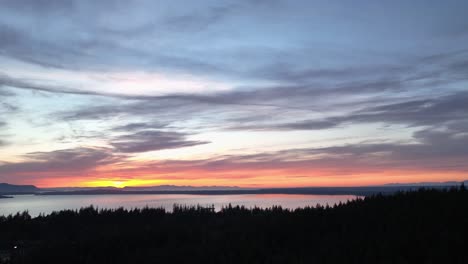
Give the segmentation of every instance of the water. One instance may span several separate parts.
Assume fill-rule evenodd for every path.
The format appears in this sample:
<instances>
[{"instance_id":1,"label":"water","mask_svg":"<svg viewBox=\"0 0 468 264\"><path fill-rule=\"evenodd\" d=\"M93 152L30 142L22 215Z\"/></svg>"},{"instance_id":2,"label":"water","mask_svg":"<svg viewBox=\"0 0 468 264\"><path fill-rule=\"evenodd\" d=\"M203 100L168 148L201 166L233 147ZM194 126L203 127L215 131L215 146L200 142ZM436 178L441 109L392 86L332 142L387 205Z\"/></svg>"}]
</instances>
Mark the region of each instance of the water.
<instances>
[{"instance_id":1,"label":"water","mask_svg":"<svg viewBox=\"0 0 468 264\"><path fill-rule=\"evenodd\" d=\"M133 195L55 195L47 196L25 195L16 195L9 199L0 199L0 215L6 215L27 210L32 217L37 216L41 213L46 214L65 209L77 209L91 205L100 208L116 208L123 207L128 209L135 208L141 208L146 206L153 207L164 207L168 212L172 210L174 204L210 206L214 205L216 211L229 204L236 205L243 205L247 207L253 207L255 206L263 208L279 205L285 208L293 209L306 206L325 205L333 205L340 202L344 202L357 198L353 195L293 195L271 194L227 195L200 195L168 194L162 195L150 194L148 195L138 194Z\"/></svg>"}]
</instances>

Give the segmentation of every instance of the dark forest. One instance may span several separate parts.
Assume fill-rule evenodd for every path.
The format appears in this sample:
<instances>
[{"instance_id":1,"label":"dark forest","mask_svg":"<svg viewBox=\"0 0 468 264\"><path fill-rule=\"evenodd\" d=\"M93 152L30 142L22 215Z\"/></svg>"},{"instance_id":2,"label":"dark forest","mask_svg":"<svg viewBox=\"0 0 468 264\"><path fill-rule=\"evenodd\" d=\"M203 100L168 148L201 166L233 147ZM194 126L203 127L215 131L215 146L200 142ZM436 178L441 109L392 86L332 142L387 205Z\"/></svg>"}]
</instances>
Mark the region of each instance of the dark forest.
<instances>
[{"instance_id":1,"label":"dark forest","mask_svg":"<svg viewBox=\"0 0 468 264\"><path fill-rule=\"evenodd\" d=\"M465 186L445 190L425 189L408 192L400 192L390 195L375 195L333 206L317 206L292 210L275 207L264 209L227 206L217 213L212 208L175 206L172 213L159 208L146 208L133 210L85 208L75 211L67 210L32 218L25 212L0 218L0 263L301 263L468 263L468 193Z\"/></svg>"}]
</instances>

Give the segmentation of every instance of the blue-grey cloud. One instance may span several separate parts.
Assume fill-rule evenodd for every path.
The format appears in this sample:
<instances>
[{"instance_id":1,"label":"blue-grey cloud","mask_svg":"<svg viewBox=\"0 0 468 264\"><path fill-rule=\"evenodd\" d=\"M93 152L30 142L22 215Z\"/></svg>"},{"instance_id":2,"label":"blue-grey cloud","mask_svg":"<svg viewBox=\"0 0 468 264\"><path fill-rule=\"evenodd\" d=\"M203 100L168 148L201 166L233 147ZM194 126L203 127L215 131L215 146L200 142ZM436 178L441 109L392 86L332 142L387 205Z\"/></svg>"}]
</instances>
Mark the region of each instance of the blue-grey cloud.
<instances>
[{"instance_id":1,"label":"blue-grey cloud","mask_svg":"<svg viewBox=\"0 0 468 264\"><path fill-rule=\"evenodd\" d=\"M143 123L139 122L140 123L129 123L125 125L118 126L113 128L113 131L124 132L132 132L141 130L152 129L160 129L164 128L168 126L169 125L164 123L158 122L147 122Z\"/></svg>"},{"instance_id":2,"label":"blue-grey cloud","mask_svg":"<svg viewBox=\"0 0 468 264\"><path fill-rule=\"evenodd\" d=\"M168 149L180 148L193 146L210 143L205 141L187 140L187 134L175 132L171 132L152 130L146 130L131 134L120 136L111 141L111 145L115 148L117 152L128 153L135 153Z\"/></svg>"},{"instance_id":3,"label":"blue-grey cloud","mask_svg":"<svg viewBox=\"0 0 468 264\"><path fill-rule=\"evenodd\" d=\"M410 126L440 126L450 123L464 121L468 120L468 92L460 92L436 98L413 100L395 103L385 104L373 107L369 107L341 116L334 116L323 119L304 120L295 122L285 123L280 122L267 124L261 124L255 123L255 120L251 120L246 124L242 124L231 127L231 129L248 130L316 130L332 128L342 125L349 125L363 123L371 123L400 124Z\"/></svg>"},{"instance_id":4,"label":"blue-grey cloud","mask_svg":"<svg viewBox=\"0 0 468 264\"><path fill-rule=\"evenodd\" d=\"M347 4L328 6L320 2L299 1L295 2L279 1L265 3L261 1L206 1L202 3L185 3L169 1L76 1L2 1L0 21L1 55L44 66L78 70L87 69L107 71L116 69L178 71L233 78L263 78L290 81L330 76L349 76L356 71L363 73L373 72L373 64L388 63L379 53L388 50L397 54L398 43L426 43L438 31L450 31L464 15L463 10L456 1L449 1L443 5L432 3L432 8L427 8L426 4L418 3L408 4L400 2L375 7L359 2L351 13ZM400 19L389 21L375 14L383 10L379 8L387 8L388 15L399 15ZM355 56L341 56L345 48L352 49L363 65L358 67L354 66ZM434 14L436 7L438 16L432 19L420 14L420 10L426 7L427 13ZM420 23L409 27L408 21L419 20L428 32L421 32ZM425 53L420 51L412 51L412 58ZM405 6L405 12L396 12L400 7ZM350 21L362 21L362 23L350 23ZM346 65L340 67L340 59ZM461 45L452 45L454 50ZM378 63L367 63L372 59Z\"/></svg>"},{"instance_id":5,"label":"blue-grey cloud","mask_svg":"<svg viewBox=\"0 0 468 264\"><path fill-rule=\"evenodd\" d=\"M327 1L264 1L260 0L188 2L184 1L118 0L88 1L4 0L0 12L0 60L9 62L0 65L0 129L14 132L15 124L26 124L37 130L35 120L44 120L60 127L81 127L85 132L55 137L61 143L91 135L109 144L109 148L82 148L34 153L20 157L27 161L16 163L0 163L0 174L72 171L86 171L103 165L121 162L126 156L144 152L193 146L209 143L190 139L191 134L203 129L252 131L280 131L348 129L358 124L398 125L400 130L416 131L406 143L388 140L322 148L287 149L277 152L252 155L224 156L206 160L156 162L157 166L172 165L168 170L176 170L175 165L204 169L255 168L333 167L345 171L355 168L443 168L461 170L467 167L461 162L466 160L467 106L468 56L466 26L467 3L458 1L431 2L398 0L371 5L366 1L332 4ZM225 84L229 89L222 92L212 92L214 87L205 87L202 93L173 93L164 87L154 87L158 91L165 90L164 95L123 93L78 83L74 80L53 79L61 73L99 76L96 86L112 74L120 72L153 74L168 77L182 78L186 75ZM47 73L42 76L28 77L29 69ZM0 144L21 144L1 138ZM10 136L0 131L0 137Z\"/></svg>"},{"instance_id":6,"label":"blue-grey cloud","mask_svg":"<svg viewBox=\"0 0 468 264\"><path fill-rule=\"evenodd\" d=\"M7 126L7 123L3 121L0 120L0 132L1 132L3 128ZM5 146L8 144L4 139L0 139L0 147ZM2 137L1 133L0 136L1 137Z\"/></svg>"}]
</instances>

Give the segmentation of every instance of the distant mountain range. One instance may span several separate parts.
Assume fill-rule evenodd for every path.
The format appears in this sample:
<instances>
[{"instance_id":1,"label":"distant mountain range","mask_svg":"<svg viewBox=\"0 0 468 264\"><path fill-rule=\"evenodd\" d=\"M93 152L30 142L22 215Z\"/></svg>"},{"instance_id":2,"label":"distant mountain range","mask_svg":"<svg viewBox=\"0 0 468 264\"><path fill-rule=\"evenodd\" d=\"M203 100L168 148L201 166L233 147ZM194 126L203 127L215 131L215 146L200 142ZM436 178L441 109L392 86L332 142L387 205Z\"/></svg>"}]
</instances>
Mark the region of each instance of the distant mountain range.
<instances>
[{"instance_id":1,"label":"distant mountain range","mask_svg":"<svg viewBox=\"0 0 468 264\"><path fill-rule=\"evenodd\" d=\"M468 184L468 180L464 180L466 181L457 182L457 181L438 182L427 182L409 183L392 183L386 184L383 186L457 186L462 184L463 182L466 186Z\"/></svg>"},{"instance_id":2,"label":"distant mountain range","mask_svg":"<svg viewBox=\"0 0 468 264\"><path fill-rule=\"evenodd\" d=\"M242 188L235 186L187 186L165 185L156 186L134 187L130 187L118 188L110 186L104 187L67 187L45 188L38 188L33 185L15 185L4 183L0 183L0 194L24 194L61 192L68 192L72 193L77 192L130 192L143 192L162 191L166 192L187 191L220 191L241 190L245 190L249 188Z\"/></svg>"},{"instance_id":3,"label":"distant mountain range","mask_svg":"<svg viewBox=\"0 0 468 264\"><path fill-rule=\"evenodd\" d=\"M227 190L234 190L245 189L247 188L242 188L235 186L196 186L198 187L189 186L165 185L161 185L157 186L132 187L118 188L110 186L102 187L69 187L47 188L41 188L40 190L44 192L55 191L53 192L60 191L60 192L67 191L84 191L97 190L118 191L129 191L133 192L138 191L199 191L216 190L220 191Z\"/></svg>"},{"instance_id":4,"label":"distant mountain range","mask_svg":"<svg viewBox=\"0 0 468 264\"><path fill-rule=\"evenodd\" d=\"M126 191L188 191L197 190L201 191L212 190L234 190L247 189L251 189L249 188L242 188L235 186L202 186L198 187L190 186L186 186L166 185L159 185L161 186L141 187L124 187L123 190Z\"/></svg>"},{"instance_id":5,"label":"distant mountain range","mask_svg":"<svg viewBox=\"0 0 468 264\"><path fill-rule=\"evenodd\" d=\"M377 186L345 187L308 187L286 188L244 188L233 186L203 186L199 187L191 186L162 185L158 186L140 187L126 187L122 188L108 187L74 187L52 188L38 188L32 185L13 185L4 183L0 183L0 195L17 194L63 195L111 194L199 194L212 195L235 194L313 194L336 195L368 195L378 193L392 193L398 191L403 191L414 190L421 187L442 188L446 188L452 186L457 186L463 184L468 185L468 181L459 182L453 181L448 182L430 182L408 183L393 183Z\"/></svg>"},{"instance_id":6,"label":"distant mountain range","mask_svg":"<svg viewBox=\"0 0 468 264\"><path fill-rule=\"evenodd\" d=\"M0 183L0 194L10 194L31 193L35 193L40 191L40 189L33 185L15 185L4 183Z\"/></svg>"}]
</instances>

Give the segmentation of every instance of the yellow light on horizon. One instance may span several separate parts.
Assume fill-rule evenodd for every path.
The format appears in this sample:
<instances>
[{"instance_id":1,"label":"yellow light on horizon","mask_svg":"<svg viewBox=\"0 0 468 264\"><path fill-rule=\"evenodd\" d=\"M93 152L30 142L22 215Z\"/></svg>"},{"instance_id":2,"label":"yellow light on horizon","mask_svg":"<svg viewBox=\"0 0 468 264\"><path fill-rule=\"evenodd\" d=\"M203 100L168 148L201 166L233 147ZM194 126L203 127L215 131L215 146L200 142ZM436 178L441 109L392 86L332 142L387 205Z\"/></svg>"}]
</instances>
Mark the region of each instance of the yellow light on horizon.
<instances>
[{"instance_id":1,"label":"yellow light on horizon","mask_svg":"<svg viewBox=\"0 0 468 264\"><path fill-rule=\"evenodd\" d=\"M133 179L125 180L121 179L117 180L113 180L109 179L111 180L103 180L89 181L84 184L87 187L110 187L121 188L133 186L142 186L157 185L162 184L166 182L165 180L155 179Z\"/></svg>"},{"instance_id":2,"label":"yellow light on horizon","mask_svg":"<svg viewBox=\"0 0 468 264\"><path fill-rule=\"evenodd\" d=\"M124 182L122 181L115 181L112 183L112 187L113 186L117 188L121 188L125 187L124 184Z\"/></svg>"}]
</instances>

